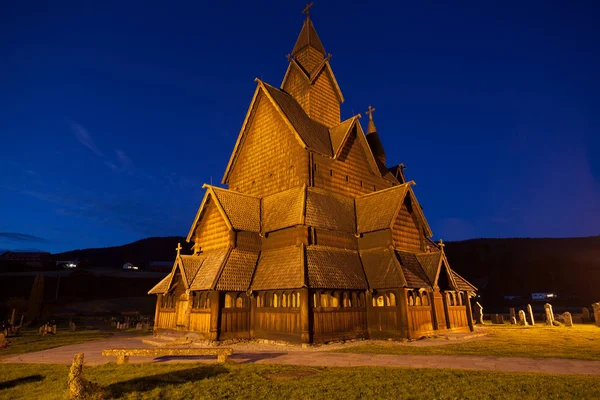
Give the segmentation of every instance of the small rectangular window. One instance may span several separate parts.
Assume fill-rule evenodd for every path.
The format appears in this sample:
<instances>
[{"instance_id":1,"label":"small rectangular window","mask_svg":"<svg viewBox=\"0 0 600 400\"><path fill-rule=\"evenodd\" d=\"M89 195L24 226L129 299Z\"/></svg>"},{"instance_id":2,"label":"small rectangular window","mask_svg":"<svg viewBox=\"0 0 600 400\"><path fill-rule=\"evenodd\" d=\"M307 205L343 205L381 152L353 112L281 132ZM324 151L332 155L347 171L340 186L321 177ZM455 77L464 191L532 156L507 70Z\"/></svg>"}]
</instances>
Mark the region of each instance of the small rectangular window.
<instances>
[{"instance_id":1,"label":"small rectangular window","mask_svg":"<svg viewBox=\"0 0 600 400\"><path fill-rule=\"evenodd\" d=\"M334 170L330 169L330 176L333 176L333 171Z\"/></svg>"},{"instance_id":2,"label":"small rectangular window","mask_svg":"<svg viewBox=\"0 0 600 400\"><path fill-rule=\"evenodd\" d=\"M360 180L360 186L363 187L363 182L364 181Z\"/></svg>"},{"instance_id":3,"label":"small rectangular window","mask_svg":"<svg viewBox=\"0 0 600 400\"><path fill-rule=\"evenodd\" d=\"M347 183L348 181L349 183L349 177L347 174L345 178Z\"/></svg>"}]
</instances>

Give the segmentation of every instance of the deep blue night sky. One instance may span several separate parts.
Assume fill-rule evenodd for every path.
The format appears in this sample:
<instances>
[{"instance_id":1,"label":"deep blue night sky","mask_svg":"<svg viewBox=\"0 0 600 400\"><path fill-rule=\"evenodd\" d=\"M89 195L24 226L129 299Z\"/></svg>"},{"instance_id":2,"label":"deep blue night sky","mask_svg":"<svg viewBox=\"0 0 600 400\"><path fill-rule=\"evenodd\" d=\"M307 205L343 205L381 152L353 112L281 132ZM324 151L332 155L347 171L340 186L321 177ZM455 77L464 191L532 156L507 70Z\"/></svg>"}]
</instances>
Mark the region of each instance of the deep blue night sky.
<instances>
[{"instance_id":1,"label":"deep blue night sky","mask_svg":"<svg viewBox=\"0 0 600 400\"><path fill-rule=\"evenodd\" d=\"M225 2L59 1L3 1L0 18L0 248L57 251L124 244L147 236L186 235L203 196L202 183L220 182L253 93L255 76L279 87L294 43L302 25L304 2ZM332 53L332 66L347 102L342 105L342 119L364 112L369 104L376 107L375 120L391 164L405 162L407 178L417 181L415 190L437 239L454 240L478 237L558 237L600 235L600 13L598 2L452 2L394 2L374 1L353 5L346 1L317 1L311 15L326 50Z\"/></svg>"}]
</instances>

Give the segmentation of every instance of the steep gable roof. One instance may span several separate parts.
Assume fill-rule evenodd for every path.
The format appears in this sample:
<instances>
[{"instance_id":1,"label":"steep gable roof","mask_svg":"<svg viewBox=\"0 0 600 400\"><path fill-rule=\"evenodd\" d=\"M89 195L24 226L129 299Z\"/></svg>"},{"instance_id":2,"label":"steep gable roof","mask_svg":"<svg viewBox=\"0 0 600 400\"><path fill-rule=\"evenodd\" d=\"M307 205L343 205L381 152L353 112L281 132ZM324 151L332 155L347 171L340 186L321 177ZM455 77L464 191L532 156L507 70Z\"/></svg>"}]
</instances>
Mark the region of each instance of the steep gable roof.
<instances>
[{"instance_id":1,"label":"steep gable roof","mask_svg":"<svg viewBox=\"0 0 600 400\"><path fill-rule=\"evenodd\" d=\"M262 232L269 232L288 227L304 224L304 217L306 198L306 186L303 185L267 196L262 199Z\"/></svg>"},{"instance_id":2,"label":"steep gable roof","mask_svg":"<svg viewBox=\"0 0 600 400\"><path fill-rule=\"evenodd\" d=\"M192 284L195 278L197 273L201 266L205 258L200 256L194 255L180 255L175 262L179 265L186 288L189 288Z\"/></svg>"},{"instance_id":3,"label":"steep gable roof","mask_svg":"<svg viewBox=\"0 0 600 400\"><path fill-rule=\"evenodd\" d=\"M209 200L212 199L213 203L219 211L229 229L241 230L253 232L260 232L260 198L225 189L205 184L203 186L206 192L189 232L186 241L190 241L202 217Z\"/></svg>"},{"instance_id":4,"label":"steep gable roof","mask_svg":"<svg viewBox=\"0 0 600 400\"><path fill-rule=\"evenodd\" d=\"M395 252L397 255L401 265L408 287L419 288L432 287L432 283L428 279L427 275L421 266L415 254L397 250Z\"/></svg>"},{"instance_id":5,"label":"steep gable roof","mask_svg":"<svg viewBox=\"0 0 600 400\"><path fill-rule=\"evenodd\" d=\"M336 248L320 246L310 246L306 248L306 255L308 282L310 288L343 289L367 289L368 287L358 252Z\"/></svg>"},{"instance_id":6,"label":"steep gable roof","mask_svg":"<svg viewBox=\"0 0 600 400\"><path fill-rule=\"evenodd\" d=\"M435 252L433 253L427 253L417 254L416 256L418 260L426 274L430 282L434 285L437 283L437 280L443 259L443 255L442 252Z\"/></svg>"},{"instance_id":7,"label":"steep gable roof","mask_svg":"<svg viewBox=\"0 0 600 400\"><path fill-rule=\"evenodd\" d=\"M362 233L391 228L409 188L409 184L403 184L355 198L356 206L357 232Z\"/></svg>"},{"instance_id":8,"label":"steep gable roof","mask_svg":"<svg viewBox=\"0 0 600 400\"><path fill-rule=\"evenodd\" d=\"M304 251L303 246L287 246L285 247L269 250L265 250L261 252L251 286L253 290L293 289L305 286L304 273Z\"/></svg>"},{"instance_id":9,"label":"steep gable roof","mask_svg":"<svg viewBox=\"0 0 600 400\"><path fill-rule=\"evenodd\" d=\"M246 291L250 286L251 280L254 273L259 253L257 252L243 250L235 248L229 253L227 260L219 277L216 286L216 290L241 291Z\"/></svg>"},{"instance_id":10,"label":"steep gable roof","mask_svg":"<svg viewBox=\"0 0 600 400\"><path fill-rule=\"evenodd\" d=\"M170 283L174 274L171 273L164 278L147 293L150 294L163 294L168 291Z\"/></svg>"},{"instance_id":11,"label":"steep gable roof","mask_svg":"<svg viewBox=\"0 0 600 400\"><path fill-rule=\"evenodd\" d=\"M323 54L325 54L325 50L323 45L318 35L310 18L306 18L303 24L302 28L292 51L292 54L296 54L306 46L310 46L318 51Z\"/></svg>"},{"instance_id":12,"label":"steep gable roof","mask_svg":"<svg viewBox=\"0 0 600 400\"><path fill-rule=\"evenodd\" d=\"M329 129L333 151L334 157L338 156L342 148L342 146L345 142L354 123L359 116L352 117Z\"/></svg>"},{"instance_id":13,"label":"steep gable roof","mask_svg":"<svg viewBox=\"0 0 600 400\"><path fill-rule=\"evenodd\" d=\"M190 287L191 290L212 290L214 287L226 260L231 250L230 248L220 248L207 251L202 253L200 257L204 258L204 261L196 275L196 276Z\"/></svg>"},{"instance_id":14,"label":"steep gable roof","mask_svg":"<svg viewBox=\"0 0 600 400\"><path fill-rule=\"evenodd\" d=\"M311 119L306 113L300 104L289 94L259 80L259 84L263 86L268 96L291 124L306 147L311 150L330 157L332 155L329 131L327 127Z\"/></svg>"},{"instance_id":15,"label":"steep gable roof","mask_svg":"<svg viewBox=\"0 0 600 400\"><path fill-rule=\"evenodd\" d=\"M394 252L393 248L382 247L365 250L359 252L367 279L370 288L377 289L405 287L407 284L402 268Z\"/></svg>"},{"instance_id":16,"label":"steep gable roof","mask_svg":"<svg viewBox=\"0 0 600 400\"><path fill-rule=\"evenodd\" d=\"M361 125L358 121L358 118L360 118L360 114L358 114L354 117L354 123L350 127L342 141L339 146L336 153L334 153L334 158L337 159L343 154L343 150L352 135L356 135L356 140L363 151L372 173L377 176L382 176L381 171L377 162L369 146L365 136Z\"/></svg>"},{"instance_id":17,"label":"steep gable roof","mask_svg":"<svg viewBox=\"0 0 600 400\"><path fill-rule=\"evenodd\" d=\"M305 223L312 226L352 233L356 232L355 221L354 198L313 187L307 187L306 212Z\"/></svg>"}]
</instances>

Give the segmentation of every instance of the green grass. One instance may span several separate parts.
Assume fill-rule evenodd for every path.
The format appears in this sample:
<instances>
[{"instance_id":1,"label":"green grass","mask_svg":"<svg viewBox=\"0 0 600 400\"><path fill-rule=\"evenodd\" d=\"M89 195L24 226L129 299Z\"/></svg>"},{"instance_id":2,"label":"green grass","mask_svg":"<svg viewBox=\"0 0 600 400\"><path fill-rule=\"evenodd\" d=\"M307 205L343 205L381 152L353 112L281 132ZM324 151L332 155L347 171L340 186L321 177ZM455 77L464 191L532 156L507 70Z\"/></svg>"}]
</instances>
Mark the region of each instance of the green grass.
<instances>
[{"instance_id":1,"label":"green grass","mask_svg":"<svg viewBox=\"0 0 600 400\"><path fill-rule=\"evenodd\" d=\"M524 327L512 325L485 325L491 332L487 337L463 341L450 342L440 346L419 347L398 343L367 344L336 350L334 352L357 353L414 355L468 355L485 356L565 358L570 359L600 360L600 328L593 325L579 325L569 328L562 326L553 328L540 325Z\"/></svg>"},{"instance_id":2,"label":"green grass","mask_svg":"<svg viewBox=\"0 0 600 400\"><path fill-rule=\"evenodd\" d=\"M419 369L362 367L330 368L319 368L277 365L237 364L134 364L119 366L111 363L96 367L84 367L84 377L105 387L109 398L144 399L244 398L253 399L289 398L294 399L356 399L360 398L447 399L569 399L600 398L600 378L592 376L561 376L538 374ZM19 364L0 364L0 399L64 399L67 388L66 383L69 366L59 365Z\"/></svg>"},{"instance_id":3,"label":"green grass","mask_svg":"<svg viewBox=\"0 0 600 400\"><path fill-rule=\"evenodd\" d=\"M110 337L112 334L93 329L89 329L83 328L73 332L65 328L59 327L56 335L52 335L40 336L37 330L25 329L20 336L7 338L11 342L11 346L0 350L0 360L6 356L26 353L44 350L57 347Z\"/></svg>"}]
</instances>

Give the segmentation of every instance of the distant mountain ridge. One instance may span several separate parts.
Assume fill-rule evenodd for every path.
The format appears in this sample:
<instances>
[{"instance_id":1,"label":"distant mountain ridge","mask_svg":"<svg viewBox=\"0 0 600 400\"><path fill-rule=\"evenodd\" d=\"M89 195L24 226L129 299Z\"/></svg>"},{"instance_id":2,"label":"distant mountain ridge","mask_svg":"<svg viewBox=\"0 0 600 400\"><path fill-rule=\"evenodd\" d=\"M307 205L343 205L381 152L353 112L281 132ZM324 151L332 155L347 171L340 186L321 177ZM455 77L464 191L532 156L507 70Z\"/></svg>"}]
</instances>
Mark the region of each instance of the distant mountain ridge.
<instances>
[{"instance_id":1,"label":"distant mountain ridge","mask_svg":"<svg viewBox=\"0 0 600 400\"><path fill-rule=\"evenodd\" d=\"M569 299L572 303L589 304L600 300L600 236L577 238L539 238L475 239L446 243L445 250L452 268L468 280L480 288L480 293L487 304L500 304L504 295L515 295L527 297L533 292L557 292L560 298ZM119 268L127 262L144 267L149 261L174 261L177 243L181 243L183 248L182 253L191 255L190 246L183 237L152 237L121 246L76 250L53 255L57 259L72 259L77 258L86 262L89 268L100 267L112 267Z\"/></svg>"}]
</instances>

